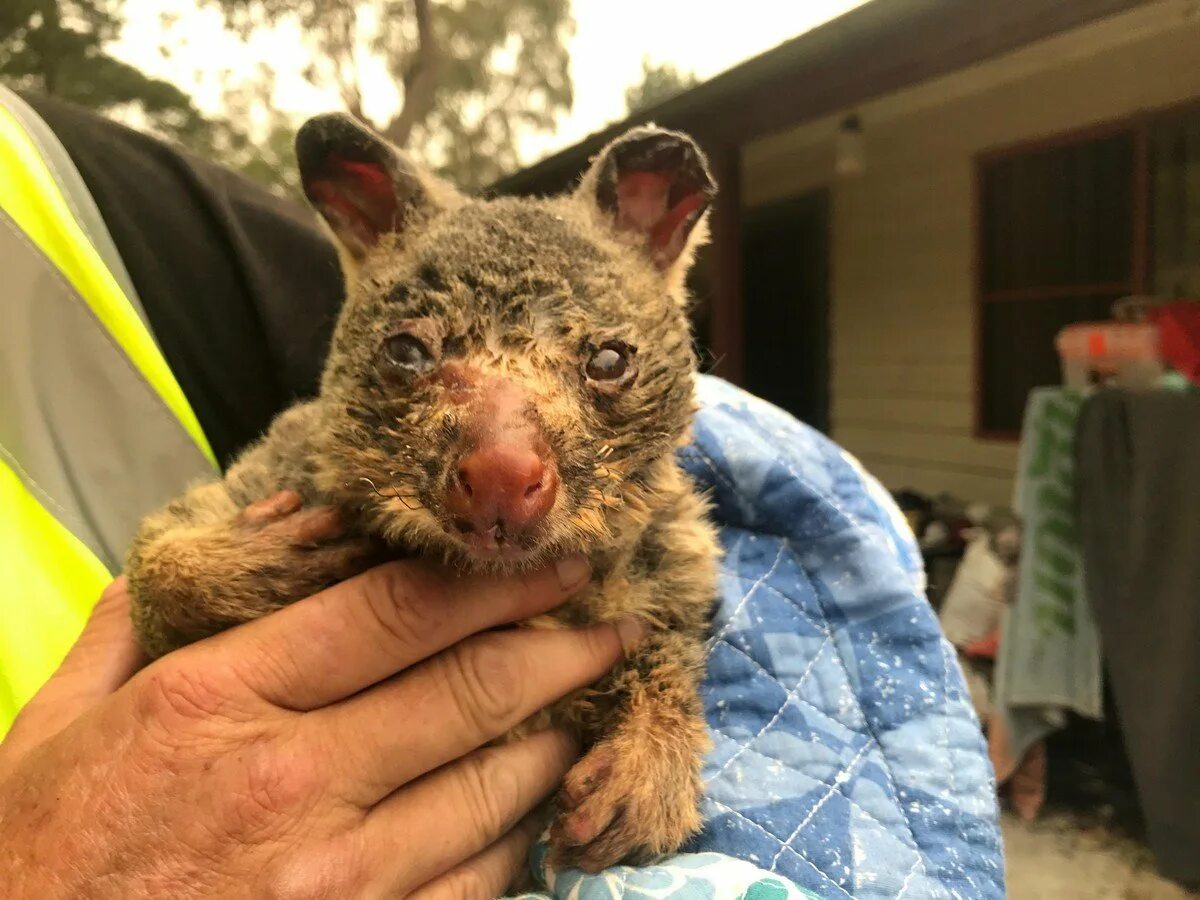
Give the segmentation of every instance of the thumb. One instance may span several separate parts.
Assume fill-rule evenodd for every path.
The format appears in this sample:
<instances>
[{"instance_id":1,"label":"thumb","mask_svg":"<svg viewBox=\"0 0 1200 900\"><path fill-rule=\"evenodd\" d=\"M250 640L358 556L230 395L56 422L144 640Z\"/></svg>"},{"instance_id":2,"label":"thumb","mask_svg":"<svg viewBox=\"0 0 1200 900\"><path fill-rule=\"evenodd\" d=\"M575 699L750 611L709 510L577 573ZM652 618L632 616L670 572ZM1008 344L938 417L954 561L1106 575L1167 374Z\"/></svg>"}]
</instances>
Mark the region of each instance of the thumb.
<instances>
[{"instance_id":1,"label":"thumb","mask_svg":"<svg viewBox=\"0 0 1200 900\"><path fill-rule=\"evenodd\" d=\"M130 614L130 605L125 576L120 576L104 590L76 642L69 651L58 669L19 714L4 744L5 753L22 752L56 734L104 697L114 692L146 662L134 638Z\"/></svg>"}]
</instances>

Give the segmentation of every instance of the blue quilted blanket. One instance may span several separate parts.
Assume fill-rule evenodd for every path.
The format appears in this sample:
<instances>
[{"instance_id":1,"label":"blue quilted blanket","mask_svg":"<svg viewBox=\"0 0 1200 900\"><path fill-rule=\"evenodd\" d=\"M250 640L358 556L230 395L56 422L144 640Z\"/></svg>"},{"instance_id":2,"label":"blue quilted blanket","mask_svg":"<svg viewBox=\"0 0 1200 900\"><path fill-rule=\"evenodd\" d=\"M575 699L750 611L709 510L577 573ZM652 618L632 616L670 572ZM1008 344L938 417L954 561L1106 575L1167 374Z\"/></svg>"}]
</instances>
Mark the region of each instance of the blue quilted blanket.
<instances>
[{"instance_id":1,"label":"blue quilted blanket","mask_svg":"<svg viewBox=\"0 0 1200 900\"><path fill-rule=\"evenodd\" d=\"M791 898L1003 898L1003 869L992 773L955 658L922 594L922 563L909 530L887 493L840 448L779 410L713 378L702 378L693 443L680 454L688 473L711 494L725 552L719 604L710 641L704 699L715 746L705 763L707 825L686 853L645 868L618 867L596 875L546 869L537 853L535 867L549 896L568 898Z\"/></svg>"}]
</instances>

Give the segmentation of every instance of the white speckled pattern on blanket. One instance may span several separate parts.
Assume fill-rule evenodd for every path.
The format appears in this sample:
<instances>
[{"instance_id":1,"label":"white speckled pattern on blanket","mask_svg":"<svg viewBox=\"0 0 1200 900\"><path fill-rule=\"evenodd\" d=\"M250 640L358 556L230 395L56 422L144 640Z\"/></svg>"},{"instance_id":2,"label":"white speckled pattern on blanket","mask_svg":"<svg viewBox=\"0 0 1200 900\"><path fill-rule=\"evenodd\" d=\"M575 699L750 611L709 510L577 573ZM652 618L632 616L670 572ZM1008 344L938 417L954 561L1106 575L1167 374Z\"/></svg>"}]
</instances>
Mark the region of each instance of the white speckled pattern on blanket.
<instances>
[{"instance_id":1,"label":"white speckled pattern on blanket","mask_svg":"<svg viewBox=\"0 0 1200 900\"><path fill-rule=\"evenodd\" d=\"M693 444L680 453L687 471L711 493L726 552L703 697L715 745L706 762L706 827L685 855L639 870L623 867L594 877L564 871L547 879L553 897L780 898L805 896L891 900L943 897L989 900L1004 897L1003 869L992 773L957 663L923 595L921 561L910 532L886 492L836 445L779 410L715 379L702 377Z\"/></svg>"}]
</instances>

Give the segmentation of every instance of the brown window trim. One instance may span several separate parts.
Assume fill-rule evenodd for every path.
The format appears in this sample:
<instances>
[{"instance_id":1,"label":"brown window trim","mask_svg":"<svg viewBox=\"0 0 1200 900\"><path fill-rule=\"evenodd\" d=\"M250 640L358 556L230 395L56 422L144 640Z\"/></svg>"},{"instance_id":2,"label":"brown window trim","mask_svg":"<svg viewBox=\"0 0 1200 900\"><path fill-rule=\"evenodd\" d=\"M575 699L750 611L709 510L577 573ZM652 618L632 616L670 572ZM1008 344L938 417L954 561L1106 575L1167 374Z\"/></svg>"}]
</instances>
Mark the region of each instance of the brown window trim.
<instances>
[{"instance_id":1,"label":"brown window trim","mask_svg":"<svg viewBox=\"0 0 1200 900\"><path fill-rule=\"evenodd\" d=\"M1130 291L1132 282L1111 282L1078 285L1046 286L1027 288L999 290L981 293L981 301L986 303L1071 297L1084 297L1110 293L1126 293Z\"/></svg>"},{"instance_id":2,"label":"brown window trim","mask_svg":"<svg viewBox=\"0 0 1200 900\"><path fill-rule=\"evenodd\" d=\"M975 439L1002 442L1018 442L1021 435L1021 431L1005 430L998 430L982 429L977 426L974 435Z\"/></svg>"},{"instance_id":3,"label":"brown window trim","mask_svg":"<svg viewBox=\"0 0 1200 900\"><path fill-rule=\"evenodd\" d=\"M1148 290L1151 265L1150 248L1149 130L1154 123L1200 109L1200 96L1180 102L1144 110L1074 129L997 146L978 152L974 158L972 213L973 239L972 280L974 285L973 322L974 339L973 378L973 437L982 440L1017 442L1021 431L993 430L983 428L983 307L985 303L1106 293L1142 294ZM1113 136L1122 133L1130 133L1134 136L1133 205L1131 212L1131 272L1129 282L1037 288L987 292L983 283L983 185L985 167L995 161L1090 140Z\"/></svg>"}]
</instances>

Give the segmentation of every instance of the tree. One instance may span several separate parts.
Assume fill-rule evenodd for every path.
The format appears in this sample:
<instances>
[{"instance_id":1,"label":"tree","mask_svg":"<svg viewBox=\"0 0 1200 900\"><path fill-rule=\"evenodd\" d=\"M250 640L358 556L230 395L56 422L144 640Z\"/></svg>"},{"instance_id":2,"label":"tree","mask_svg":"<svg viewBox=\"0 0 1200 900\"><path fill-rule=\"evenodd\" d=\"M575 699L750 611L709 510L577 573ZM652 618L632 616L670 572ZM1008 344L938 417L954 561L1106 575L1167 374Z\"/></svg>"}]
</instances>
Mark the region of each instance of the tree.
<instances>
[{"instance_id":1,"label":"tree","mask_svg":"<svg viewBox=\"0 0 1200 900\"><path fill-rule=\"evenodd\" d=\"M625 92L625 103L629 114L652 107L697 85L700 80L691 72L680 72L672 63L653 64L648 57L642 59L642 79L640 83L628 87Z\"/></svg>"},{"instance_id":2,"label":"tree","mask_svg":"<svg viewBox=\"0 0 1200 900\"><path fill-rule=\"evenodd\" d=\"M520 129L547 130L554 126L558 112L571 108L572 92L565 41L573 25L569 15L569 0L260 0L211 0L224 10L228 24L245 38L257 29L296 23L310 45L310 63L302 73L313 86L336 88L347 111L368 122L397 145L408 148L461 186L474 189L487 184L518 165L517 138ZM391 79L399 96L388 115L373 118L366 113L365 90L382 74Z\"/></svg>"},{"instance_id":3,"label":"tree","mask_svg":"<svg viewBox=\"0 0 1200 900\"><path fill-rule=\"evenodd\" d=\"M121 0L0 0L0 79L16 88L37 91L104 112L132 106L155 130L185 141L201 139L210 127L187 94L171 83L150 77L106 53L106 46L118 36L122 23Z\"/></svg>"},{"instance_id":4,"label":"tree","mask_svg":"<svg viewBox=\"0 0 1200 900\"><path fill-rule=\"evenodd\" d=\"M260 63L256 74L235 85L226 82L222 91L222 116L209 118L207 130L187 144L192 150L236 170L281 196L289 196L303 202L304 198L293 147L298 124L292 116L277 109L272 101L276 77L269 66Z\"/></svg>"},{"instance_id":5,"label":"tree","mask_svg":"<svg viewBox=\"0 0 1200 900\"><path fill-rule=\"evenodd\" d=\"M204 116L186 92L169 82L149 76L107 53L107 47L116 40L124 23L123 0L0 0L0 80L20 90L34 91L85 106L177 142L200 155L239 170L278 193L299 195L298 178L291 148L293 123L267 103L271 82L267 75L252 83L224 90L226 117ZM250 121L250 109L265 110L266 125L253 137L240 123ZM164 32L169 31L169 22L163 21Z\"/></svg>"}]
</instances>

